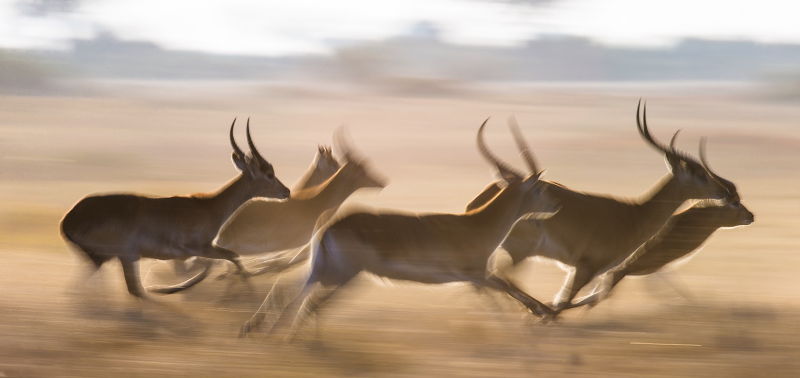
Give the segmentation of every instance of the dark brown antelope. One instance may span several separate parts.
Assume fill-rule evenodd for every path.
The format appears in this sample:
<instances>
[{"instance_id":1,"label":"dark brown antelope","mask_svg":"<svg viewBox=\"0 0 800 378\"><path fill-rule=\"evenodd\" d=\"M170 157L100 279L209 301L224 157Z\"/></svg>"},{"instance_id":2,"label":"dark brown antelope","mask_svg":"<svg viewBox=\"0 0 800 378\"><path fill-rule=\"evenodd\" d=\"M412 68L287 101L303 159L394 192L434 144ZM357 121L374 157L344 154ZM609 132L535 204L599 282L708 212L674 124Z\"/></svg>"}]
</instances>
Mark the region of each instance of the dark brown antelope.
<instances>
[{"instance_id":1,"label":"dark brown antelope","mask_svg":"<svg viewBox=\"0 0 800 378\"><path fill-rule=\"evenodd\" d=\"M235 118L228 133L233 151L232 160L241 173L215 193L170 197L150 197L133 194L116 194L94 195L83 198L66 214L61 223L61 231L64 238L81 251L91 260L95 272L104 262L117 257L121 262L128 291L139 298L144 296L138 272L138 260L144 257L164 260L175 259L181 260L194 256L229 260L237 266L241 274L247 275L235 253L212 243L221 225L244 202L255 197L266 196L283 199L289 197L290 192L275 175L272 165L260 155L251 138L248 119L247 140L251 154L247 155L237 146L233 136Z\"/></svg>"},{"instance_id":2,"label":"dark brown antelope","mask_svg":"<svg viewBox=\"0 0 800 378\"><path fill-rule=\"evenodd\" d=\"M655 140L649 131L646 119L646 110L640 115L641 102L637 109L637 125L640 136L651 146L665 155L669 171L648 193L637 199L622 199L576 191L554 182L542 181L548 190L562 205L561 210L550 219L521 219L512 229L501 246L510 254L512 262L508 269L529 257L540 256L552 259L573 268L554 301L557 310L569 307L578 291L598 275L622 262L640 246L662 228L676 209L687 200L698 199L722 199L738 197L735 186L731 182L711 173L706 165L675 149L674 144L676 132L669 147ZM531 167L537 166L513 119L511 125L515 138L524 158ZM472 209L480 206L501 189L495 182L485 189L466 209Z\"/></svg>"},{"instance_id":3,"label":"dark brown antelope","mask_svg":"<svg viewBox=\"0 0 800 378\"><path fill-rule=\"evenodd\" d=\"M330 223L314 234L311 244L311 271L302 291L286 308L274 326L274 330L282 329L294 319L289 335L301 326L308 315L316 312L325 301L360 272L367 272L383 278L431 284L454 282L469 282L476 286L502 291L515 298L534 313L541 316L551 314L552 310L502 277L493 276L486 268L490 257L516 220L526 214L537 212L551 213L558 210L558 204L539 181L540 172L533 167L530 175L526 177L510 168L490 153L483 140L484 121L479 130L477 139L479 151L497 170L504 183L503 189L483 206L463 214L413 214L394 212L354 212ZM258 310L255 316L242 328L243 335L262 321Z\"/></svg>"}]
</instances>

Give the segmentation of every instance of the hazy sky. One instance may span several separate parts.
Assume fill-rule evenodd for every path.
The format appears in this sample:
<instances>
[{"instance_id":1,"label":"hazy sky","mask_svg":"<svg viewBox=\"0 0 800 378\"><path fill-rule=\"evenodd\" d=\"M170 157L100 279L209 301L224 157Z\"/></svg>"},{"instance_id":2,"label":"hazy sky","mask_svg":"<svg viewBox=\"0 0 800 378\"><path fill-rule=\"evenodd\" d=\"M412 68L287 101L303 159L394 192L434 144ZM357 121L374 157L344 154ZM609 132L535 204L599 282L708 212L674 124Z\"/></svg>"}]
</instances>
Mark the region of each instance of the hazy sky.
<instances>
[{"instance_id":1,"label":"hazy sky","mask_svg":"<svg viewBox=\"0 0 800 378\"><path fill-rule=\"evenodd\" d=\"M71 39L91 38L99 33L110 32L122 39L150 41L164 48L228 54L271 55L326 52L338 44L355 41L378 40L407 33L421 22L428 22L440 29L442 39L450 43L476 45L515 45L544 34L563 34L587 37L605 44L650 47L664 46L686 37L718 39L744 39L762 42L800 43L800 2L788 0L737 1L707 0L638 1L634 0L520 0L498 1L464 0L409 0L387 1L365 0L294 0L290 1L204 0L0 0L0 48L69 48Z\"/></svg>"}]
</instances>

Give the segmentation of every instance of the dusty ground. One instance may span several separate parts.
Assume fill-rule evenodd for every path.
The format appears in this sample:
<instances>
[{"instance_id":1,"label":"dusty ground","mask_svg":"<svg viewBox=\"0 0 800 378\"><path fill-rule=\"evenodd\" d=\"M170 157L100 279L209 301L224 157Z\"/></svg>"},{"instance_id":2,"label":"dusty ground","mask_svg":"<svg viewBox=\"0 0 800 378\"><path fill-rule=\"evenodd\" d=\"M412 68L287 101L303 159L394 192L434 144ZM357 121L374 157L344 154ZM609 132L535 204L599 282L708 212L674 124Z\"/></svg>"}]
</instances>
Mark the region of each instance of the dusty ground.
<instances>
[{"instance_id":1,"label":"dusty ground","mask_svg":"<svg viewBox=\"0 0 800 378\"><path fill-rule=\"evenodd\" d=\"M800 369L800 307L797 279L800 201L800 137L798 104L768 102L746 88L659 87L643 85L620 88L547 87L476 92L457 98L408 98L253 87L242 90L222 88L210 95L198 90L147 91L126 87L127 94L81 98L7 97L0 98L0 248L4 257L0 273L0 376L514 376L795 376ZM108 264L97 277L85 283L75 282L83 263L63 245L56 228L61 215L83 195L94 192L131 191L165 195L213 190L234 175L226 133L231 118L251 116L257 144L287 185L299 177L312 158L316 144L329 142L333 128L347 123L354 143L392 183L382 193L357 194L353 202L421 211L458 211L491 179L490 170L474 149L474 134L482 119L492 114L488 142L508 160L522 168L503 120L515 113L548 177L573 188L632 197L643 193L666 171L661 158L638 139L633 120L637 97L648 97L650 126L662 139L682 127L681 147L695 154L699 135L709 136L709 158L717 171L737 183L747 205L756 215L755 225L718 232L697 257L676 269L673 277L691 290L693 300L683 299L654 279L624 281L611 299L590 311L574 311L557 324L535 324L512 303L503 303L501 312L467 287L402 285L382 288L368 279L330 306L321 319L318 335L312 325L296 344L285 345L262 334L239 340L237 330L257 307L272 278L254 279L252 287L208 280L187 293L157 298L158 303L141 303L126 296L117 263ZM562 272L552 265L530 262L519 273L532 295L549 300L562 281ZM168 277L164 264L148 263L150 282Z\"/></svg>"}]
</instances>

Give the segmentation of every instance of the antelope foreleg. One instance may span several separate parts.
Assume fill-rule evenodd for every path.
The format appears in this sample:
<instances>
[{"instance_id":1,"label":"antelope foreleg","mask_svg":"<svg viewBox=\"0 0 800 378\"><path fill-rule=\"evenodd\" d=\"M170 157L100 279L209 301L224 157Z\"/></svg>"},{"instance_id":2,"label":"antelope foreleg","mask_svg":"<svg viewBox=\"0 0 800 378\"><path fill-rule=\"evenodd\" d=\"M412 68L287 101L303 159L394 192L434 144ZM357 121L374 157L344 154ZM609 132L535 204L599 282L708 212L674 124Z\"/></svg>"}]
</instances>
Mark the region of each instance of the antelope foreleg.
<instances>
[{"instance_id":1,"label":"antelope foreleg","mask_svg":"<svg viewBox=\"0 0 800 378\"><path fill-rule=\"evenodd\" d=\"M201 264L205 264L203 270L194 276L180 283L173 285L162 286L156 285L147 287L147 291L162 294L170 294L185 290L197 284L205 279L211 271L212 265L212 260L203 260Z\"/></svg>"},{"instance_id":2,"label":"antelope foreleg","mask_svg":"<svg viewBox=\"0 0 800 378\"><path fill-rule=\"evenodd\" d=\"M696 302L695 298L687 287L678 280L674 279L674 276L672 276L668 273L659 271L652 275L661 280L665 283L674 291L685 300L691 303Z\"/></svg>"},{"instance_id":3,"label":"antelope foreleg","mask_svg":"<svg viewBox=\"0 0 800 378\"><path fill-rule=\"evenodd\" d=\"M275 302L275 298L277 294L278 285L281 277L279 276L275 281L262 302L260 306L247 322L245 322L240 329L239 337L244 337L249 333L259 328L263 322L266 316L268 307Z\"/></svg>"},{"instance_id":4,"label":"antelope foreleg","mask_svg":"<svg viewBox=\"0 0 800 378\"><path fill-rule=\"evenodd\" d=\"M593 279L595 274L593 270L578 265L568 276L554 301L555 309L557 313L567 308L571 308L572 302L575 297L580 290Z\"/></svg>"},{"instance_id":5,"label":"antelope foreleg","mask_svg":"<svg viewBox=\"0 0 800 378\"><path fill-rule=\"evenodd\" d=\"M202 257L217 259L222 259L227 260L233 263L237 268L237 274L245 278L249 277L251 274L243 265L239 259L239 255L232 251L218 246L210 246L203 251Z\"/></svg>"},{"instance_id":6,"label":"antelope foreleg","mask_svg":"<svg viewBox=\"0 0 800 378\"><path fill-rule=\"evenodd\" d=\"M562 310L570 309L585 306L594 307L601 301L607 298L615 287L626 275L625 271L614 271L606 274L594 289L590 294L578 299L576 303L565 303L561 309ZM611 274L611 278L607 276Z\"/></svg>"},{"instance_id":7,"label":"antelope foreleg","mask_svg":"<svg viewBox=\"0 0 800 378\"><path fill-rule=\"evenodd\" d=\"M274 256L258 259L257 260L256 264L248 264L251 270L249 270L249 276L254 276L271 273L280 273L290 268L307 260L310 255L310 245L306 245L298 249L283 251ZM218 279L225 279L231 273L223 273L216 278Z\"/></svg>"},{"instance_id":8,"label":"antelope foreleg","mask_svg":"<svg viewBox=\"0 0 800 378\"><path fill-rule=\"evenodd\" d=\"M553 316L557 313L545 304L524 292L508 280L492 274L487 281L491 287L504 292L521 303L535 315L541 317L548 317Z\"/></svg>"},{"instance_id":9,"label":"antelope foreleg","mask_svg":"<svg viewBox=\"0 0 800 378\"><path fill-rule=\"evenodd\" d=\"M119 257L120 263L121 263L128 292L133 295L139 298L144 298L144 290L141 283L138 266L138 257L134 258L128 257Z\"/></svg>"}]
</instances>

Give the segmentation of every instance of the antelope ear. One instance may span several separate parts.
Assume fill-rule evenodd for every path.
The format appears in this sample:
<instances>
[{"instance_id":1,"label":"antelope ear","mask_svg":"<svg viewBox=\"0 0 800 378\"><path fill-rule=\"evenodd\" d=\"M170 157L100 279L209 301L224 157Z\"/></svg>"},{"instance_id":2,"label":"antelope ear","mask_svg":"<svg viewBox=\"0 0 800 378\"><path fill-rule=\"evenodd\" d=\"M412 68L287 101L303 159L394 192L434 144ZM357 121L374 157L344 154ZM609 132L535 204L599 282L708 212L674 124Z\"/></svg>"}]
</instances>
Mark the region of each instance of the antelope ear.
<instances>
[{"instance_id":1,"label":"antelope ear","mask_svg":"<svg viewBox=\"0 0 800 378\"><path fill-rule=\"evenodd\" d=\"M511 172L505 171L498 171L497 174L499 179L503 182L507 184L507 183L516 182L520 181L520 177L517 175Z\"/></svg>"},{"instance_id":2,"label":"antelope ear","mask_svg":"<svg viewBox=\"0 0 800 378\"><path fill-rule=\"evenodd\" d=\"M527 177L523 180L523 185L528 188L532 187L537 184L541 175L541 172L537 174L531 175Z\"/></svg>"},{"instance_id":3,"label":"antelope ear","mask_svg":"<svg viewBox=\"0 0 800 378\"><path fill-rule=\"evenodd\" d=\"M236 152L232 153L232 160L235 166L239 171L243 172L247 172L249 171L249 167L246 161L246 158L241 155Z\"/></svg>"}]
</instances>

